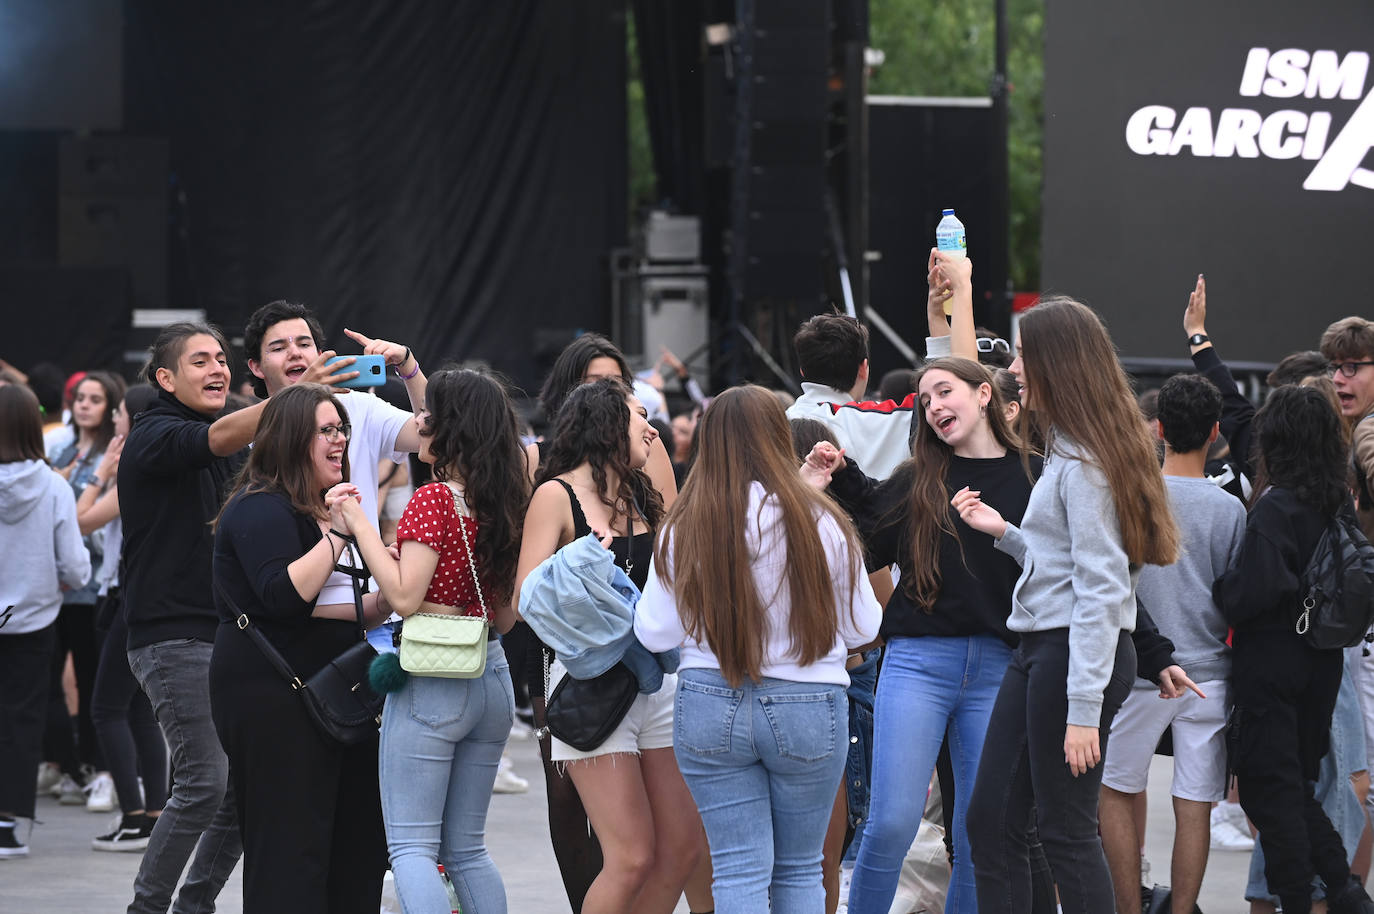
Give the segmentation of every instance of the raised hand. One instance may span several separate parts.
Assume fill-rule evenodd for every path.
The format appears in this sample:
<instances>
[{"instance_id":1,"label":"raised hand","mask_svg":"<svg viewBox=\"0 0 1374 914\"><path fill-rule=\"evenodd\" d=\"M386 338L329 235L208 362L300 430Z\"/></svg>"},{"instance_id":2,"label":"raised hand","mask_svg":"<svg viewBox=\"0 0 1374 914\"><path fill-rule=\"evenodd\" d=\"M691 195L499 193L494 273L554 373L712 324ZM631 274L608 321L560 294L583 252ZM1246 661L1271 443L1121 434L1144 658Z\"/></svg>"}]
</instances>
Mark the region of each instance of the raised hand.
<instances>
[{"instance_id":1,"label":"raised hand","mask_svg":"<svg viewBox=\"0 0 1374 914\"><path fill-rule=\"evenodd\" d=\"M369 355L383 355L386 365L394 367L401 366L410 357L410 350L405 345L381 339L372 338L353 330L345 328L343 333L363 347L363 353Z\"/></svg>"},{"instance_id":2,"label":"raised hand","mask_svg":"<svg viewBox=\"0 0 1374 914\"><path fill-rule=\"evenodd\" d=\"M822 441L816 443L800 467L800 474L803 481L817 489L823 490L829 485L833 473L844 464L844 450L827 441Z\"/></svg>"},{"instance_id":3,"label":"raised hand","mask_svg":"<svg viewBox=\"0 0 1374 914\"><path fill-rule=\"evenodd\" d=\"M1195 334L1206 334L1205 324L1206 316L1206 296L1205 279L1203 274L1199 274L1194 289L1190 294L1183 320L1185 332L1189 337Z\"/></svg>"}]
</instances>

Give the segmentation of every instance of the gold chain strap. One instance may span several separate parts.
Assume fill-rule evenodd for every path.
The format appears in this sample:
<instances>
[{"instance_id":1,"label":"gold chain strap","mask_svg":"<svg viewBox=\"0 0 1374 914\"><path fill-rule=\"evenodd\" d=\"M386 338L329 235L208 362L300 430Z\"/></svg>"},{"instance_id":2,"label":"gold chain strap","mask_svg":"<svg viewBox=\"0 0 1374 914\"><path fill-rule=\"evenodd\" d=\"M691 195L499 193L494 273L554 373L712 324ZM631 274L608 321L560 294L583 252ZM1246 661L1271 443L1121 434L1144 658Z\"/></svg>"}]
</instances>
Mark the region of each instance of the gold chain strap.
<instances>
[{"instance_id":1,"label":"gold chain strap","mask_svg":"<svg viewBox=\"0 0 1374 914\"><path fill-rule=\"evenodd\" d=\"M460 536L463 542L473 580L474 585L482 610L484 620L490 623L490 617L476 569L475 562L466 527L462 522L462 518L472 516L466 510L465 496L460 496L458 489L453 483L444 483L449 489L453 498L455 510L459 517Z\"/></svg>"}]
</instances>

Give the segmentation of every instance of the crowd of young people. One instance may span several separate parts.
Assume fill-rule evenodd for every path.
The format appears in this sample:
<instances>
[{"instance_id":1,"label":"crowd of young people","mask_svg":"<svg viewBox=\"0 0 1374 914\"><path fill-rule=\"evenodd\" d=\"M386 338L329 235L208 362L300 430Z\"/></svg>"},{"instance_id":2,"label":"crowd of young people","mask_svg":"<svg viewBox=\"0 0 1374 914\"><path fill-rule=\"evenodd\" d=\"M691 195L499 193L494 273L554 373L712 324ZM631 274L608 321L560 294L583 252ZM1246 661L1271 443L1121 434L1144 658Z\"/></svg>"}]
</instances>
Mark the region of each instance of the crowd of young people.
<instances>
[{"instance_id":1,"label":"crowd of young people","mask_svg":"<svg viewBox=\"0 0 1374 914\"><path fill-rule=\"evenodd\" d=\"M865 328L840 314L812 317L795 336L804 394L791 405L757 385L724 390L657 426L663 401L609 340L589 333L563 351L541 393L549 431L532 441L501 378L480 369L424 373L409 346L348 331L364 355L379 355L402 381L410 411L339 385L357 376L349 360L331 365L318 320L302 305L273 301L250 317L243 339L257 399L226 409L232 373L223 335L205 324L171 324L154 343L141 386L95 371L70 384L70 422L44 434L39 399L9 370L0 380L0 546L34 571L0 580L0 858L25 857L39 789L122 814L95 848L143 852L130 911L207 910L242 854L247 911L377 911L388 864L405 912L450 911L442 868L466 913L505 912L505 886L483 838L488 808L520 697L529 696L545 765L550 837L574 912L672 912L684 895L692 912L886 912L894 908L907 851L941 804L951 864L939 878L945 911L1130 912L1141 906L1139 801L1157 742L1172 737L1176 831L1167 910L1194 910L1216 813L1232 772L1264 859L1252 909L1372 912L1351 836L1336 829L1312 789L1332 743L1367 740L1361 770L1374 758L1374 661L1310 648L1293 630L1301 570L1332 515L1349 510L1374 528L1374 322L1350 317L1326 329L1313 376L1275 387L1259 412L1241 395L1206 332L1206 287L1200 276L1183 318L1197 372L1165 382L1146 421L1099 316L1071 298L1045 299L1022 318L1014 348L973 327L970 261L930 254L926 364L883 381L910 391L898 400L862 401L870 379ZM392 652L415 615L478 618L488 638L481 672L465 679L405 672L389 681L379 731L341 742L320 729L297 688L360 643ZM547 704L622 667L634 686L592 745L573 745ZM431 469L384 537L378 491L410 453ZM1332 724L1343 680L1366 725L1358 735ZM71 655L78 713L69 716L61 678ZM840 889L839 856L857 843L851 886Z\"/></svg>"}]
</instances>

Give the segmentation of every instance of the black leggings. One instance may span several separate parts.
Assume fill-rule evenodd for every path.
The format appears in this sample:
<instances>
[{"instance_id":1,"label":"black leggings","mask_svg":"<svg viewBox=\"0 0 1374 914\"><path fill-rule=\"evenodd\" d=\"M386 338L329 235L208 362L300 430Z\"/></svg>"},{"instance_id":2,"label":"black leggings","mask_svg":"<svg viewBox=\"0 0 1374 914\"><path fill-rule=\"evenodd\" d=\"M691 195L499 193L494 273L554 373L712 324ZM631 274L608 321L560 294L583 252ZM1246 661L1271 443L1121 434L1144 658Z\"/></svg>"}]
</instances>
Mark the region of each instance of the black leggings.
<instances>
[{"instance_id":1,"label":"black leggings","mask_svg":"<svg viewBox=\"0 0 1374 914\"><path fill-rule=\"evenodd\" d=\"M981 914L1020 914L1032 896L1032 837L1037 830L1056 882L1064 914L1097 914L1115 909L1113 888L1098 832L1098 802L1102 773L1101 762L1075 778L1070 771L1063 752L1067 715L1068 629L1024 634L1007 670L992 713L967 818L977 882L978 907ZM1136 676L1136 654L1129 634L1121 632L1117 639L1113 672L1104 691L1098 733L1103 758L1111 725Z\"/></svg>"},{"instance_id":2,"label":"black leggings","mask_svg":"<svg viewBox=\"0 0 1374 914\"><path fill-rule=\"evenodd\" d=\"M588 816L571 777L560 771L551 758L551 737L545 733L538 741L544 769L551 841L570 906L574 914L580 914L587 891L603 868L604 860L599 841L590 826ZM533 637L526 663L527 680L536 729L543 728L545 724L544 646Z\"/></svg>"},{"instance_id":3,"label":"black leggings","mask_svg":"<svg viewBox=\"0 0 1374 914\"><path fill-rule=\"evenodd\" d=\"M131 672L126 649L127 627L123 610L113 612L109 629L104 635L91 700L90 715L116 789L122 811L128 813L141 808L148 812L160 811L166 803L169 788L166 743L148 698ZM144 788L140 794L138 780L141 776Z\"/></svg>"},{"instance_id":4,"label":"black leggings","mask_svg":"<svg viewBox=\"0 0 1374 914\"><path fill-rule=\"evenodd\" d=\"M94 625L95 605L63 604L57 622L57 645L50 670L47 718L43 742L44 758L59 764L63 771L79 781L83 779L83 765L95 770L104 770L105 766L91 717L91 702L100 651ZM74 720L67 709L62 679L68 652L72 657L78 695L78 709Z\"/></svg>"}]
</instances>

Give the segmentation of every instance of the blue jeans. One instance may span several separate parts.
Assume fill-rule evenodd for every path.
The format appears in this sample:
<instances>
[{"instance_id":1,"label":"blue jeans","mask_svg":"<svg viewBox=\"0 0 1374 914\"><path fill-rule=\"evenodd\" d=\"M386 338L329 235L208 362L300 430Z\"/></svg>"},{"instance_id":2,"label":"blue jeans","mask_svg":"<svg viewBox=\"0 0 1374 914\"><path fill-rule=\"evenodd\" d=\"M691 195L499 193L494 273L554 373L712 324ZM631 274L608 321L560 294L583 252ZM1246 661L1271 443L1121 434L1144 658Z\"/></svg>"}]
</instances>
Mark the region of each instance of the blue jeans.
<instances>
[{"instance_id":1,"label":"blue jeans","mask_svg":"<svg viewBox=\"0 0 1374 914\"><path fill-rule=\"evenodd\" d=\"M679 766L701 815L709 841L714 872L713 890L716 909L734 914L766 914L770 910L795 914L818 914L824 910L825 896L821 876L822 844L846 758L849 707L843 686L767 679L733 689L716 670L691 669L679 673L674 746Z\"/></svg>"},{"instance_id":2,"label":"blue jeans","mask_svg":"<svg viewBox=\"0 0 1374 914\"><path fill-rule=\"evenodd\" d=\"M976 889L965 817L993 707L1011 656L1011 649L996 635L966 637L897 637L888 642L876 693L871 805L851 884L849 905L856 913L887 912L895 894L901 865L920 824L928 786L947 730L955 780L953 833L954 860L945 912L977 912Z\"/></svg>"},{"instance_id":3,"label":"blue jeans","mask_svg":"<svg viewBox=\"0 0 1374 914\"><path fill-rule=\"evenodd\" d=\"M443 862L465 914L503 914L507 909L503 882L485 847L485 824L499 762L514 720L514 697L508 664L498 641L490 641L484 675L470 680L411 676L401 689L388 695L381 729L380 760L381 802L397 895L405 914L447 914L451 908L436 866Z\"/></svg>"},{"instance_id":4,"label":"blue jeans","mask_svg":"<svg viewBox=\"0 0 1374 914\"><path fill-rule=\"evenodd\" d=\"M213 644L189 638L155 643L128 651L130 668L149 699L171 753L173 784L171 794L154 828L134 882L135 897L128 914L165 914L188 859L195 855L172 910L178 914L197 914L214 911L216 898L243 852L234 801L228 782L228 761L212 721L208 676Z\"/></svg>"}]
</instances>

